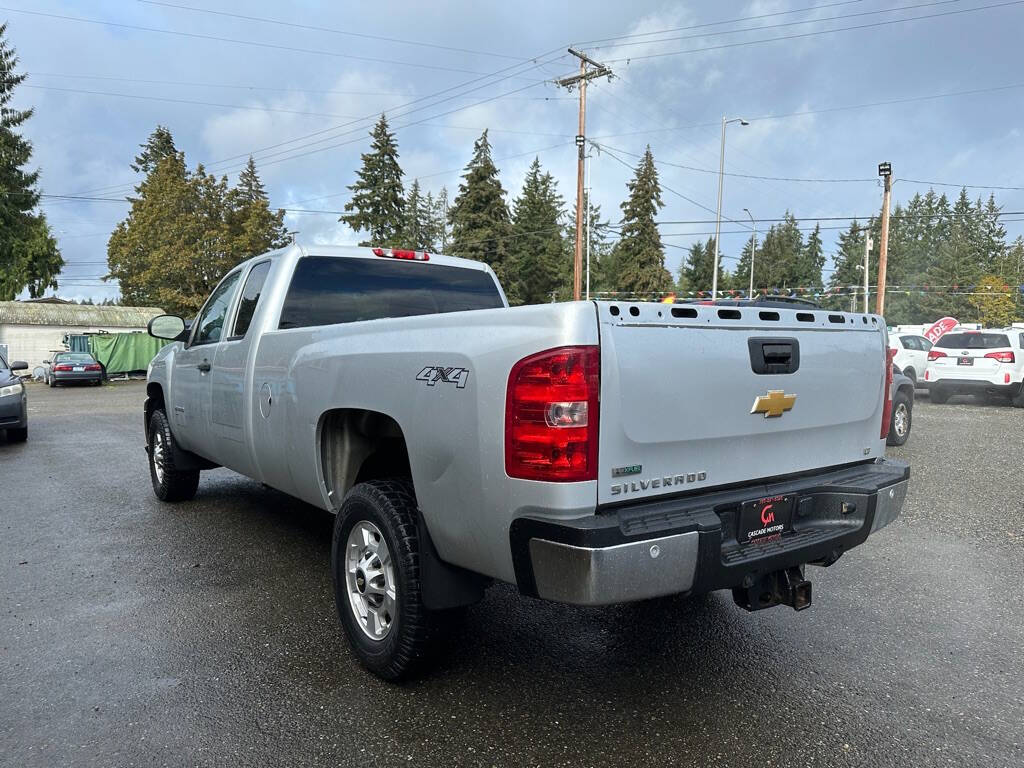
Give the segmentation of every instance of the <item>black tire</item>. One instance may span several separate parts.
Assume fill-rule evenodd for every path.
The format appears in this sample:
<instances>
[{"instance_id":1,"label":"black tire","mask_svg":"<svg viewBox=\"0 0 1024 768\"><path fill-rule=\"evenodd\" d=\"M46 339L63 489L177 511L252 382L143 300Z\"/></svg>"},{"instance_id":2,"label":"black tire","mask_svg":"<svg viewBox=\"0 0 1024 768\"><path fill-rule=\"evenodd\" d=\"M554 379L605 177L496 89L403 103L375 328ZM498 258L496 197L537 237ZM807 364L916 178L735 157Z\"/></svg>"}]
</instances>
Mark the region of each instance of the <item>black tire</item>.
<instances>
[{"instance_id":1,"label":"black tire","mask_svg":"<svg viewBox=\"0 0 1024 768\"><path fill-rule=\"evenodd\" d=\"M911 431L912 415L912 404L909 397L901 392L897 392L893 398L890 428L886 441L888 446L900 446L905 444ZM900 410L905 419L902 434L897 428L898 419L897 415Z\"/></svg>"},{"instance_id":2,"label":"black tire","mask_svg":"<svg viewBox=\"0 0 1024 768\"><path fill-rule=\"evenodd\" d=\"M431 640L433 618L422 602L419 568L419 545L416 520L416 501L411 484L405 480L375 480L355 485L346 495L335 522L332 550L332 571L338 615L353 652L364 667L385 680L394 681L407 677L414 672L427 654ZM346 566L350 534L356 526L367 523L378 530L388 551L393 568L396 614L390 618L387 631L380 640L370 637L357 615L353 600L358 600L359 596L350 597ZM373 580L363 576L363 583L369 585Z\"/></svg>"},{"instance_id":3,"label":"black tire","mask_svg":"<svg viewBox=\"0 0 1024 768\"><path fill-rule=\"evenodd\" d=\"M943 404L947 402L949 398L948 392L933 386L933 387L929 389L929 399L932 403L939 404Z\"/></svg>"},{"instance_id":4,"label":"black tire","mask_svg":"<svg viewBox=\"0 0 1024 768\"><path fill-rule=\"evenodd\" d=\"M1011 402L1014 407L1020 408L1024 408L1024 384L1023 382L1016 396L1014 396Z\"/></svg>"},{"instance_id":5,"label":"black tire","mask_svg":"<svg viewBox=\"0 0 1024 768\"><path fill-rule=\"evenodd\" d=\"M28 426L20 428L9 428L6 430L7 436L7 440L12 443L18 443L27 441L28 433Z\"/></svg>"},{"instance_id":6,"label":"black tire","mask_svg":"<svg viewBox=\"0 0 1024 768\"><path fill-rule=\"evenodd\" d=\"M166 414L163 410L158 409L153 412L149 423L148 446L150 475L155 495L162 501L173 502L190 500L195 496L199 481L200 470L185 470L177 469L174 464L174 449L176 445Z\"/></svg>"},{"instance_id":7,"label":"black tire","mask_svg":"<svg viewBox=\"0 0 1024 768\"><path fill-rule=\"evenodd\" d=\"M49 376L47 379L48 386L53 389L56 385L56 382L52 376Z\"/></svg>"}]
</instances>

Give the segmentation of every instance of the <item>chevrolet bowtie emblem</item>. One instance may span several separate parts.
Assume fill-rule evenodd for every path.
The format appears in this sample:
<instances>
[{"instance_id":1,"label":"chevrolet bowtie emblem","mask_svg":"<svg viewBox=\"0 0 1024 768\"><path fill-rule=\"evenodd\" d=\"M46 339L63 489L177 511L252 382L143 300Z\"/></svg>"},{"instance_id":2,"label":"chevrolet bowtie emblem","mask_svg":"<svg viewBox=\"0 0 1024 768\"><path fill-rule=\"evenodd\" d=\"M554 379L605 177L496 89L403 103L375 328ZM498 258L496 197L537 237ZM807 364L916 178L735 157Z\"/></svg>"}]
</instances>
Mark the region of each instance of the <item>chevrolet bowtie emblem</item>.
<instances>
[{"instance_id":1,"label":"chevrolet bowtie emblem","mask_svg":"<svg viewBox=\"0 0 1024 768\"><path fill-rule=\"evenodd\" d=\"M751 414L758 413L763 413L765 418L774 417L781 417L783 413L792 409L795 403L797 396L794 394L785 395L784 390L769 390L766 396L758 396L755 400L751 410Z\"/></svg>"}]
</instances>

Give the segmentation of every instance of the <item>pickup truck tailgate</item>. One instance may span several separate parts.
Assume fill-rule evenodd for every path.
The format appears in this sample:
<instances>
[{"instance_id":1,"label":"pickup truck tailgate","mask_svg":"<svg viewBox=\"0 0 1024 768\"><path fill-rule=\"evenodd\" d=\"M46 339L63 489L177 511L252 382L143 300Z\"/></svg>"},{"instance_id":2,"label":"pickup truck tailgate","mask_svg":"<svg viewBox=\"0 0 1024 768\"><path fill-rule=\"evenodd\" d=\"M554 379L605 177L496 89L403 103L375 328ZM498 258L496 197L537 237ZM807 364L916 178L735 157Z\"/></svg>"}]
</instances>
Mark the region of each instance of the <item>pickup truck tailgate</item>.
<instances>
[{"instance_id":1,"label":"pickup truck tailgate","mask_svg":"<svg viewBox=\"0 0 1024 768\"><path fill-rule=\"evenodd\" d=\"M855 462L884 455L884 442L879 435L882 416L886 341L884 322L876 316L803 309L597 302L601 345L601 397L598 504L615 503L769 478Z\"/></svg>"}]
</instances>

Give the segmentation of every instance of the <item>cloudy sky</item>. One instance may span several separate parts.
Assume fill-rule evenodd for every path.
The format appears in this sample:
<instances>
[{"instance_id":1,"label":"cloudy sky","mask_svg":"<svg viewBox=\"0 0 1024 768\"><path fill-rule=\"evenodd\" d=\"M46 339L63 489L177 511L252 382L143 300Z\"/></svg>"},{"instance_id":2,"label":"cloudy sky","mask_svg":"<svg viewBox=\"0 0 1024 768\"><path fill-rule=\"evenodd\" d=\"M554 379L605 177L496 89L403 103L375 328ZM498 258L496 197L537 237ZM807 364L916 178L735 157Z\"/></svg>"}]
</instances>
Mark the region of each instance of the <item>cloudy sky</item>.
<instances>
[{"instance_id":1,"label":"cloudy sky","mask_svg":"<svg viewBox=\"0 0 1024 768\"><path fill-rule=\"evenodd\" d=\"M978 185L971 194L988 195L987 186L1024 188L1024 76L1019 63L1024 3L990 0L674 2L486 3L450 0L363 2L184 0L145 2L138 0L7 0L1 8L28 79L16 94L17 105L37 109L26 131L34 144L47 212L67 263L58 294L71 298L116 296L116 285L102 283L107 236L128 209L121 199L138 179L128 164L155 124L168 125L191 167L200 162L234 180L247 155L253 152L274 206L290 209L286 223L305 243L355 243L357 236L337 221L373 121L383 110L396 129L404 171L433 191L445 184L454 196L474 139L488 127L503 184L513 197L534 155L554 174L567 201L575 197L576 98L551 82L577 69L565 46L574 44L613 68L613 82L598 81L589 91L587 135L604 148L591 161L593 197L616 220L631 166L650 143L665 187L662 218L669 268L676 271L688 243L713 231L721 116L748 118L750 126L729 125L723 216L746 223L748 207L763 230L789 209L809 228L821 219L829 252L843 217L870 215L882 204L876 163L893 162L897 200L927 189L925 182ZM749 224L723 222L722 253L734 258L750 236ZM1024 190L994 191L1005 212L1024 211ZM1011 237L1023 232L1024 215L1006 216Z\"/></svg>"}]
</instances>

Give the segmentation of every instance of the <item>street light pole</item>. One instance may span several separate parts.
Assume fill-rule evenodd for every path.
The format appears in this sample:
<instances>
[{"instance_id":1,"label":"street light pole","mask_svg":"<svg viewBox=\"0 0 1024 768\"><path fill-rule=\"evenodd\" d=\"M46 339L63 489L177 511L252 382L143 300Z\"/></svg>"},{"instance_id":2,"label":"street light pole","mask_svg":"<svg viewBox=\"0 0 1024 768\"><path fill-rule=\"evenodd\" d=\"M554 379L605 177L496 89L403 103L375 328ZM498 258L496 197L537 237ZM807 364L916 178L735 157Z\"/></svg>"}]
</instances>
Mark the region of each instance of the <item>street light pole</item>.
<instances>
[{"instance_id":1,"label":"street light pole","mask_svg":"<svg viewBox=\"0 0 1024 768\"><path fill-rule=\"evenodd\" d=\"M744 208L743 210L748 213L753 228L751 254L750 265L750 282L748 296L749 301L753 299L754 271L754 266L756 250L756 224L752 215L748 208Z\"/></svg>"},{"instance_id":2,"label":"street light pole","mask_svg":"<svg viewBox=\"0 0 1024 768\"><path fill-rule=\"evenodd\" d=\"M735 118L729 119L723 116L722 121L721 135L718 198L715 238L715 252L713 268L712 301L717 299L719 262L720 249L719 245L724 175L724 162L726 127L728 123L738 122L743 126L749 125L748 121L742 118Z\"/></svg>"},{"instance_id":3,"label":"street light pole","mask_svg":"<svg viewBox=\"0 0 1024 768\"><path fill-rule=\"evenodd\" d=\"M589 197L591 193L591 167L592 151L586 155L586 195L584 215L586 218L586 276L585 297L588 302L590 299L590 262L591 228L590 203Z\"/></svg>"}]
</instances>

